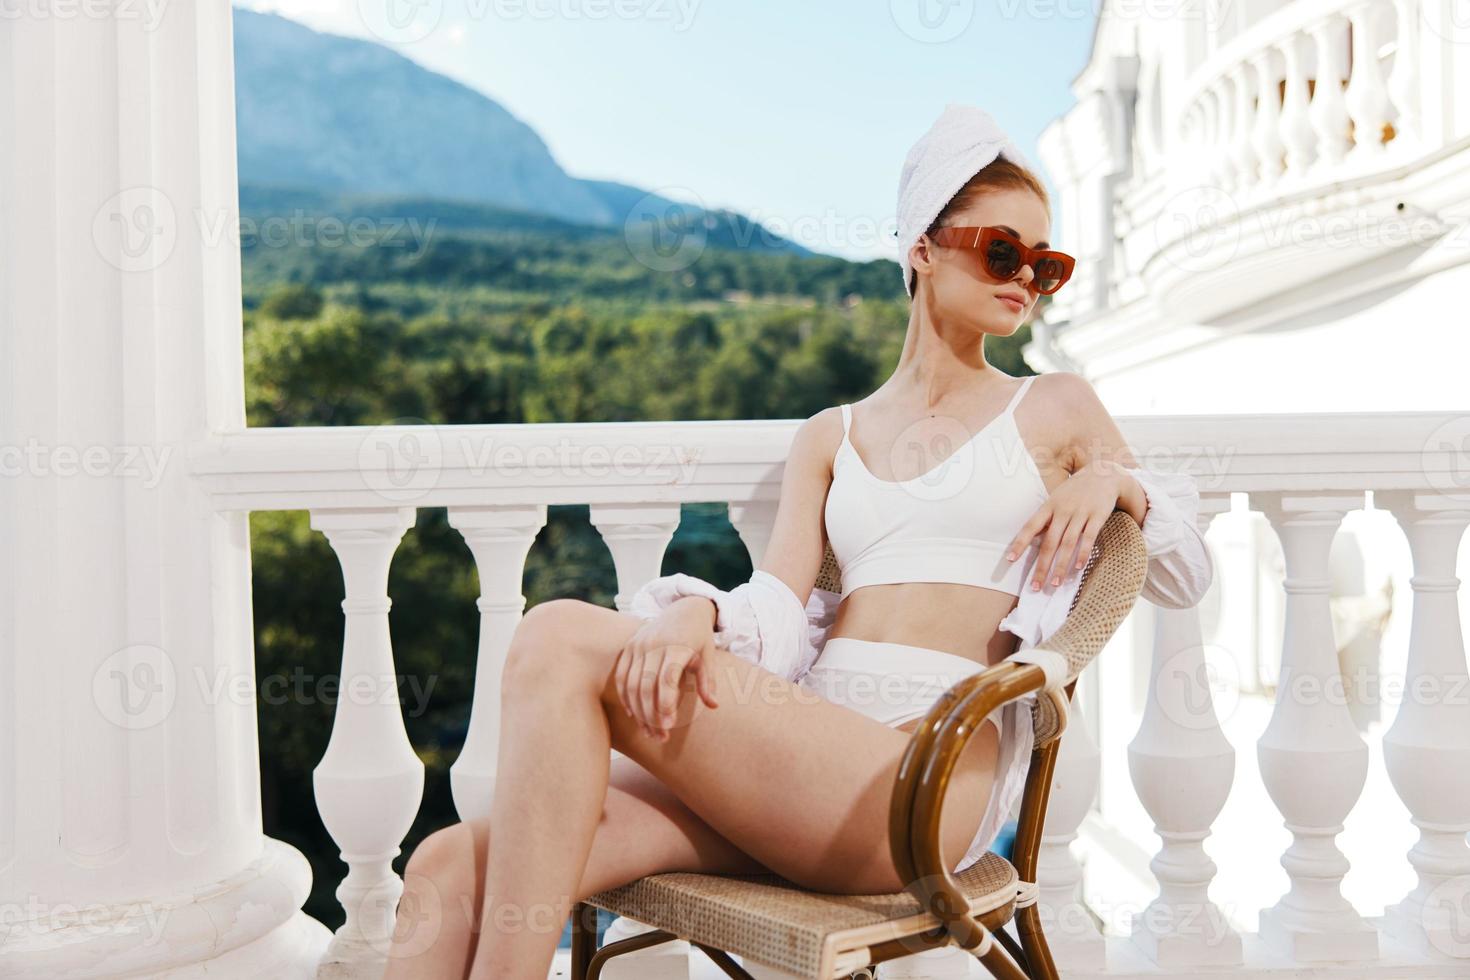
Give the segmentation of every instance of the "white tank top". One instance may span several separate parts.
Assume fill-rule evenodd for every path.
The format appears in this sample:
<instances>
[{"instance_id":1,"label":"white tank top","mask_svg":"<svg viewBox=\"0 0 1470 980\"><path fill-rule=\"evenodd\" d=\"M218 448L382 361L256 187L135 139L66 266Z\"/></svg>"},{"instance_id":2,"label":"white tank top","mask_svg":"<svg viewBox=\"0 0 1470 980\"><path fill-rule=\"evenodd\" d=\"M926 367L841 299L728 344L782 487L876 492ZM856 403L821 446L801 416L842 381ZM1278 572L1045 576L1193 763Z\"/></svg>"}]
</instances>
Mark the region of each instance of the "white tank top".
<instances>
[{"instance_id":1,"label":"white tank top","mask_svg":"<svg viewBox=\"0 0 1470 980\"><path fill-rule=\"evenodd\" d=\"M850 441L851 405L841 405L845 435L833 461L833 476L824 507L824 521L830 545L839 568L844 596L866 585L912 582L941 582L974 585L1020 596L1024 585L1026 560L1024 551L1015 561L1006 561L1004 552L1022 526L1050 496L1014 421L1014 410L1036 376L1027 376L1003 411L929 471L906 481L881 480L868 469ZM1039 535L1029 547L1039 546Z\"/></svg>"}]
</instances>

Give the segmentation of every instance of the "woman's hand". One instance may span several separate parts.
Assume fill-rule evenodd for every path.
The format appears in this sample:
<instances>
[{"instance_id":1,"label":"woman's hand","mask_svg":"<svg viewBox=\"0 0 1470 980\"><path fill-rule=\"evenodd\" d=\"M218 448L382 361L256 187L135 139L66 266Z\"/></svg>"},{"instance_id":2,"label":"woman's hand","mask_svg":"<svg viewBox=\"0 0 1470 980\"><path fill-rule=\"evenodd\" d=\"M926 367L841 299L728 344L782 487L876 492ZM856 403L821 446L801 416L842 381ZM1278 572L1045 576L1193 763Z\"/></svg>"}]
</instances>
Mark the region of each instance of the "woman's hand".
<instances>
[{"instance_id":1,"label":"woman's hand","mask_svg":"<svg viewBox=\"0 0 1470 980\"><path fill-rule=\"evenodd\" d=\"M1123 491L1123 479L1132 479L1114 464L1096 459L1077 470L1051 494L1046 502L1022 527L1006 552L1007 559L1013 561L1021 555L1034 537L1045 530L1031 580L1031 589L1039 589L1051 573L1054 587L1071 571L1065 564L1076 554L1074 568L1079 569L1086 563L1101 527L1117 507ZM1051 571L1054 557L1057 561L1055 573Z\"/></svg>"},{"instance_id":2,"label":"woman's hand","mask_svg":"<svg viewBox=\"0 0 1470 980\"><path fill-rule=\"evenodd\" d=\"M708 673L706 652L713 646L713 603L707 598L685 597L669 605L659 616L646 620L629 640L619 655L614 668L616 686L625 711L640 724L646 734L661 741L667 740L674 721L684 677L688 677L702 700L711 708L718 707Z\"/></svg>"}]
</instances>

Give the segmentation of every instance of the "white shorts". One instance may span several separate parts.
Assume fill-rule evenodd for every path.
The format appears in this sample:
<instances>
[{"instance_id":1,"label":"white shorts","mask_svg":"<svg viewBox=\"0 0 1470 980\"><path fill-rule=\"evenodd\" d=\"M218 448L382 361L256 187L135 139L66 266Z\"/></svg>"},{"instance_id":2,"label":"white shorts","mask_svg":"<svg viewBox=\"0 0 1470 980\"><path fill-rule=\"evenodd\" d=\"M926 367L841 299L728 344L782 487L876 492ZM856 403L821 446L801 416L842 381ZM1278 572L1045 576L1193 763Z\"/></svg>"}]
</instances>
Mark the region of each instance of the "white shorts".
<instances>
[{"instance_id":1,"label":"white shorts","mask_svg":"<svg viewBox=\"0 0 1470 980\"><path fill-rule=\"evenodd\" d=\"M830 702L854 709L892 728L924 716L945 691L965 678L988 668L976 661L930 648L893 642L834 637L827 639L811 669L798 680L798 685ZM997 726L1000 749L995 783L976 835L959 864L953 870L958 874L979 860L998 836L1018 795L1022 792L1034 738L1028 699L1008 702L985 720Z\"/></svg>"}]
</instances>

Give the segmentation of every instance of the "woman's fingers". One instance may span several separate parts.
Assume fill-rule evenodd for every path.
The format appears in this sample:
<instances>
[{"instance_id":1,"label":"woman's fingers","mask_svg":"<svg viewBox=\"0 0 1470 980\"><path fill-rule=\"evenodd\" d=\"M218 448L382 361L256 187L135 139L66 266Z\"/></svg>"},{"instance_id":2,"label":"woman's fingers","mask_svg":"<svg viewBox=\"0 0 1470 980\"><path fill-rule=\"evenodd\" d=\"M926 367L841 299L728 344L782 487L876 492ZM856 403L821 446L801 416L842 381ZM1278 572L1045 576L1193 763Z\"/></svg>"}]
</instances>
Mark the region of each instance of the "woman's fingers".
<instances>
[{"instance_id":1,"label":"woman's fingers","mask_svg":"<svg viewBox=\"0 0 1470 980\"><path fill-rule=\"evenodd\" d=\"M636 682L638 695L637 700L639 707L639 720L651 736L656 737L655 730L657 723L657 692L658 678L665 649L660 647L649 651L642 661Z\"/></svg>"},{"instance_id":2,"label":"woman's fingers","mask_svg":"<svg viewBox=\"0 0 1470 980\"><path fill-rule=\"evenodd\" d=\"M714 686L707 665L709 660L702 654L692 667L699 695L706 705L711 708L718 708L718 703L714 695Z\"/></svg>"},{"instance_id":3,"label":"woman's fingers","mask_svg":"<svg viewBox=\"0 0 1470 980\"><path fill-rule=\"evenodd\" d=\"M634 642L630 642L623 650L615 666L615 688L618 693L621 704L630 718L634 717L632 707L633 701L631 695L629 679L632 675L632 665L638 654L639 647Z\"/></svg>"}]
</instances>

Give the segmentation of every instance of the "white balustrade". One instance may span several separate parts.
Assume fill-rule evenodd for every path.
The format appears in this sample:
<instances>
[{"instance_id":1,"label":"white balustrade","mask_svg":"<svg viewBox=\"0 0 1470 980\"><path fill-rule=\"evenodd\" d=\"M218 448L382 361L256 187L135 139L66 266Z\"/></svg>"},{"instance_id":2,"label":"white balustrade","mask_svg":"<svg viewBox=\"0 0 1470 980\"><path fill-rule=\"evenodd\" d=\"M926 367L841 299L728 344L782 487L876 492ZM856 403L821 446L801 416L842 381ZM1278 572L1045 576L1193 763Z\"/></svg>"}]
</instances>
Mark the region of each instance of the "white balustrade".
<instances>
[{"instance_id":1,"label":"white balustrade","mask_svg":"<svg viewBox=\"0 0 1470 980\"><path fill-rule=\"evenodd\" d=\"M1344 98L1353 123L1352 154L1364 163L1372 163L1381 153L1384 146L1382 139L1391 109L1389 92L1382 74L1379 58L1380 39L1377 30L1378 14L1385 12L1384 5L1372 0L1365 0L1350 7L1348 13L1352 27L1353 70Z\"/></svg>"},{"instance_id":2,"label":"white balustrade","mask_svg":"<svg viewBox=\"0 0 1470 980\"><path fill-rule=\"evenodd\" d=\"M547 520L546 504L511 505L450 508L447 521L462 535L473 556L480 583L480 596L477 601L480 620L472 710L463 748L451 768L451 786L457 811L462 821L490 816L499 746L499 711L502 672L511 639L527 602L521 590L526 559L533 541Z\"/></svg>"},{"instance_id":3,"label":"white balustrade","mask_svg":"<svg viewBox=\"0 0 1470 980\"><path fill-rule=\"evenodd\" d=\"M324 533L338 557L345 582L343 655L338 698L327 750L312 776L318 810L350 871L336 891L347 917L328 948L319 976L351 978L372 976L381 966L390 945L397 903L404 885L391 866L420 806L425 768L411 746L403 723L389 632L387 582L390 561L406 529L413 525L415 509L404 508L311 511L311 527Z\"/></svg>"},{"instance_id":4,"label":"white balustrade","mask_svg":"<svg viewBox=\"0 0 1470 980\"><path fill-rule=\"evenodd\" d=\"M1179 610L1154 607L1155 630L1148 692L1142 722L1129 748L1129 767L1133 785L1163 843L1150 865L1159 883L1159 894L1133 922L1132 939L1154 963L1173 969L1241 964L1241 941L1207 893L1218 869L1202 847L1229 796L1234 779L1235 751L1222 731L1215 709L1198 608ZM1199 526L1206 532L1215 514L1229 511L1229 499L1211 495L1201 502Z\"/></svg>"},{"instance_id":5,"label":"white balustrade","mask_svg":"<svg viewBox=\"0 0 1470 980\"><path fill-rule=\"evenodd\" d=\"M1083 867L1072 846L1096 797L1099 785L1100 751L1089 730L1080 697L1074 695L1058 751L1037 868L1038 899L1037 908L1057 965L1074 970L1100 972L1106 963L1106 944L1083 899Z\"/></svg>"},{"instance_id":6,"label":"white balustrade","mask_svg":"<svg viewBox=\"0 0 1470 980\"><path fill-rule=\"evenodd\" d=\"M1273 907L1261 913L1260 934L1299 962L1369 960L1378 954L1378 934L1342 895L1341 883L1350 866L1335 841L1366 780L1369 752L1354 726L1347 704L1331 695L1341 680L1330 616L1327 562L1332 540L1346 511L1362 506L1362 493L1317 495L1252 494L1252 503L1265 513L1280 539L1286 562L1286 620L1277 700L1269 726L1257 744L1261 773L1271 798L1283 815L1294 840L1281 859L1291 881L1290 891Z\"/></svg>"},{"instance_id":7,"label":"white balustrade","mask_svg":"<svg viewBox=\"0 0 1470 980\"><path fill-rule=\"evenodd\" d=\"M1457 896L1470 879L1465 833L1470 826L1470 712L1451 682L1466 671L1454 562L1470 503L1449 491L1464 461L1454 446L1431 438L1453 419L1442 412L1271 418L1208 416L1119 420L1141 459L1171 445L1231 446L1229 463L1202 477L1201 527L1209 528L1237 493L1270 519L1286 557L1279 699L1258 745L1260 788L1279 809L1293 838L1280 858L1290 889L1246 932L1211 899L1221 885L1206 838L1237 850L1250 844L1223 839L1217 817L1232 800L1235 755L1213 711L1201 610L1139 609L1153 620L1151 653L1141 662L1148 688L1131 746L1117 740L1121 705L1103 705L1105 746L1093 737L1084 693L1101 671L1129 671L1127 653L1110 649L1083 679L1060 747L1038 869L1039 907L1056 959L1066 977L1201 977L1302 975L1381 980L1429 980L1463 973L1468 922ZM551 504L584 500L617 568L619 607L633 589L658 572L684 503L728 500L731 522L757 565L769 541L785 452L798 420L738 424L744 438L731 440L730 423L679 423L622 427L620 442L676 443L685 457L702 459L683 483L647 473L589 479L576 488L536 485L534 474L502 470L476 487L469 468L475 452L450 449L415 508L445 507L472 552L481 577L481 630L470 735L453 775L461 813L480 812L493 789L499 665L525 601L520 590L526 556ZM1418 882L1380 917L1366 918L1343 895L1351 870L1335 839L1363 788L1370 757L1345 704L1330 695L1341 680L1328 608L1326 557L1345 513L1364 507L1366 489L1399 518L1415 561L1415 604L1408 681L1443 682L1445 698L1405 702L1385 742L1385 763L1421 837L1402 859ZM341 558L348 597L343 676L393 672L386 628L388 560L415 511L385 505L359 454L363 431L246 432L220 437L191 455L191 470L222 511L307 507ZM337 938L322 975L372 976L399 883L388 865L419 802L421 771L411 756L396 703L365 712L343 703L318 780L323 819L342 843L351 869L338 892L355 917ZM1158 888L1124 920L1091 876L1089 859L1127 830L1098 808L1102 754L1128 752L1129 789L1161 840L1149 863ZM702 976L707 964L683 942L638 953L614 969L633 975ZM446 447L486 439L528 447L545 426L466 427L438 440ZM340 749L350 725L371 749L357 754ZM1142 838L1131 838L1120 861L1149 856ZM345 806L376 784L372 808ZM576 427L558 427L546 439L578 438ZM606 443L607 430L589 426L588 442ZM643 924L622 923L612 935L635 934ZM893 971L921 969L916 959Z\"/></svg>"},{"instance_id":8,"label":"white balustrade","mask_svg":"<svg viewBox=\"0 0 1470 980\"><path fill-rule=\"evenodd\" d=\"M1384 764L1421 837L1407 857L1419 876L1416 889L1385 911L1385 929L1420 951L1470 958L1470 807L1470 681L1457 599L1461 582L1455 574L1455 561L1470 515L1470 498L1399 491L1374 493L1374 503L1393 512L1408 540L1414 561L1412 622L1404 700L1384 740Z\"/></svg>"},{"instance_id":9,"label":"white balustrade","mask_svg":"<svg viewBox=\"0 0 1470 980\"><path fill-rule=\"evenodd\" d=\"M1315 48L1314 62L1315 74L1308 113L1314 136L1315 155L1310 167L1320 177L1335 173L1351 145L1348 134L1349 115L1341 82L1346 73L1344 23L1337 15L1331 15L1315 22L1306 28Z\"/></svg>"}]
</instances>

